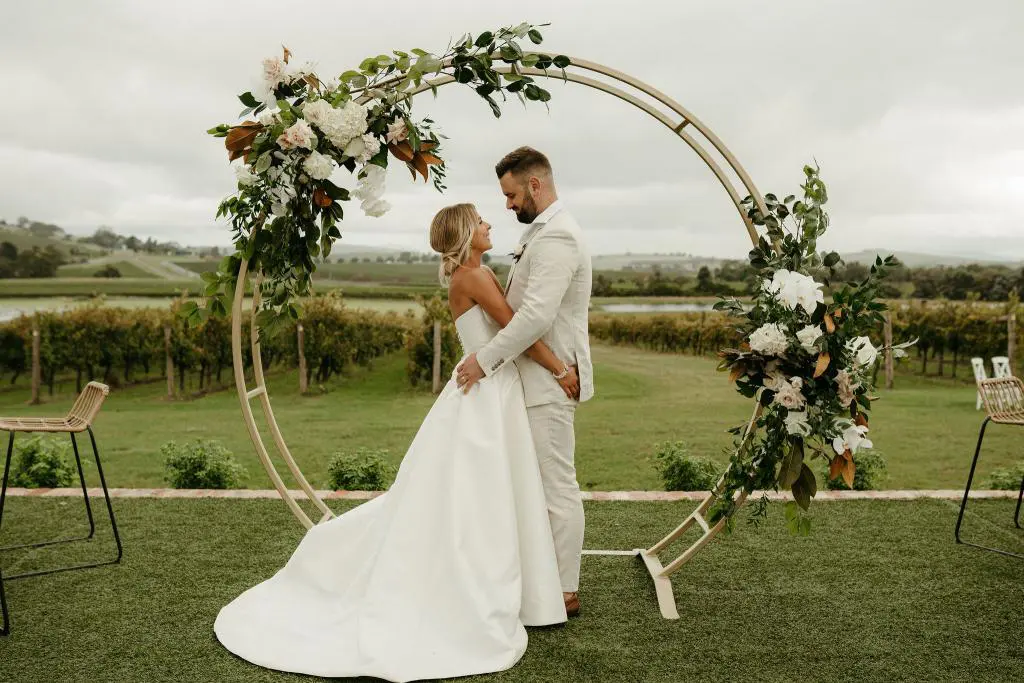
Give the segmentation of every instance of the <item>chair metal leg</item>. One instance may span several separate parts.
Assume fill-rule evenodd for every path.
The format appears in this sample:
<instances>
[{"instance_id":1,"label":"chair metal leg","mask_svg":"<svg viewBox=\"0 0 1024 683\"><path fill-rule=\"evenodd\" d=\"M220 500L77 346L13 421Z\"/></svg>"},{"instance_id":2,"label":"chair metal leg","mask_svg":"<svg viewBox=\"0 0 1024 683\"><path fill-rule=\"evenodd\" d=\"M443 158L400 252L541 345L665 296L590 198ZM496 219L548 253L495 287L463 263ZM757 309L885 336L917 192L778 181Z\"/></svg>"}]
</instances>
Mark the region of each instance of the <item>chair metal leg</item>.
<instances>
[{"instance_id":1,"label":"chair metal leg","mask_svg":"<svg viewBox=\"0 0 1024 683\"><path fill-rule=\"evenodd\" d=\"M2 484L0 484L0 524L2 524L2 518L8 480L8 474L10 466L13 448L14 437L14 433L11 431L2 478ZM10 632L10 626L9 613L5 595L4 582L2 567L0 567L0 613L2 613L3 624L0 628L0 636L7 636Z\"/></svg>"},{"instance_id":2,"label":"chair metal leg","mask_svg":"<svg viewBox=\"0 0 1024 683\"><path fill-rule=\"evenodd\" d=\"M53 574L67 571L105 566L119 563L123 556L123 548L118 529L94 434L90 426L88 430L113 534L117 549L117 553L114 559L91 563L86 563L51 569L34 571L7 576L6 580L11 580ZM47 542L33 546L14 546L17 547L34 547L77 540L87 540L92 538L94 530L94 523L76 442L72 433L72 439L90 522L90 534L86 537ZM7 457L0 494L0 522L2 522L2 515L14 438L12 431L9 443ZM0 573L0 606L3 612L4 624L0 636L9 635L8 611L3 590L3 577ZM0 550L7 550L12 548L0 548Z\"/></svg>"},{"instance_id":3,"label":"chair metal leg","mask_svg":"<svg viewBox=\"0 0 1024 683\"><path fill-rule=\"evenodd\" d=\"M1021 528L1020 521L1020 515L1022 504L1022 500L1024 500L1024 477L1022 477L1021 485L1017 503L1016 506L1014 521L1017 528Z\"/></svg>"},{"instance_id":4,"label":"chair metal leg","mask_svg":"<svg viewBox=\"0 0 1024 683\"><path fill-rule=\"evenodd\" d=\"M1006 556L1024 559L1024 555L981 545L961 539L960 532L969 496L970 489L973 481L986 429L991 419L990 417L986 417L981 426L977 444L960 508L955 530L955 539L958 544L962 544L997 553ZM1022 482L1022 492L1024 492L1024 482ZM1018 514L1020 506L1020 500L1018 500Z\"/></svg>"},{"instance_id":5,"label":"chair metal leg","mask_svg":"<svg viewBox=\"0 0 1024 683\"><path fill-rule=\"evenodd\" d=\"M78 541L92 539L95 533L95 523L88 494L84 473L75 435L70 433L71 439L84 500L86 513L89 526L89 533L83 536L77 536L46 541L0 547L0 551L33 548L39 548Z\"/></svg>"}]
</instances>

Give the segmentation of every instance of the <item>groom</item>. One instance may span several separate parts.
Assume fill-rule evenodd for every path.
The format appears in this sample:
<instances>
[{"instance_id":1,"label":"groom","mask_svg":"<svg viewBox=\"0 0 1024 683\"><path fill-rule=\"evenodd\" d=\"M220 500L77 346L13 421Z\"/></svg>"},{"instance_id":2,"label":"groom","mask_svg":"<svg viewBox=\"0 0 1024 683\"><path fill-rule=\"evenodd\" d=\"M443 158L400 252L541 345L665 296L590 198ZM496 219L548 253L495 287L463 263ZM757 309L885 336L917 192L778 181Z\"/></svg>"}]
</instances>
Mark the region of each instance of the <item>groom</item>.
<instances>
[{"instance_id":1,"label":"groom","mask_svg":"<svg viewBox=\"0 0 1024 683\"><path fill-rule=\"evenodd\" d=\"M510 361L515 363L521 375L532 434L542 476L567 614L572 617L579 613L578 587L584 531L584 512L574 466L574 416L577 404L594 396L593 377L588 334L588 313L592 282L591 260L579 225L558 199L550 163L544 153L522 146L505 156L495 168L507 205L521 223L528 224L519 241L506 287L506 297L515 314L509 324L475 354L471 354L458 368L458 383L464 390ZM522 353L540 338L579 378L579 395L568 399L554 376Z\"/></svg>"}]
</instances>

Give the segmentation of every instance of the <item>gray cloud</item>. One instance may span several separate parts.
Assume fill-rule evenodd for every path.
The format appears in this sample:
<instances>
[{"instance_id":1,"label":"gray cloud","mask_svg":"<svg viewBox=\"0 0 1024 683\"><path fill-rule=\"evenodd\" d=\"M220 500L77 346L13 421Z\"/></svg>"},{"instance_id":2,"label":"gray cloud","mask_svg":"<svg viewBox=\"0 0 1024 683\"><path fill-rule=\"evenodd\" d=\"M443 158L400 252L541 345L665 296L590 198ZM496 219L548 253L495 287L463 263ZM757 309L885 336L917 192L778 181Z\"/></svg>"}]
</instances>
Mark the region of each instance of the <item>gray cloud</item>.
<instances>
[{"instance_id":1,"label":"gray cloud","mask_svg":"<svg viewBox=\"0 0 1024 683\"><path fill-rule=\"evenodd\" d=\"M1016 85L1024 76L1024 47L1016 36L1024 21L1024 6L1016 0L983 0L970 4L832 0L759 2L520 2L513 7L471 2L418 3L396 0L372 12L345 3L318 1L291 7L259 0L243 3L81 3L64 0L7 7L0 31L0 79L9 95L0 113L0 217L28 216L87 233L103 223L120 231L196 244L227 244L228 232L212 220L217 202L234 188L222 146L203 132L238 113L236 94L254 86L260 60L286 43L299 60L314 59L323 75L340 72L369 55L396 48L442 49L450 36L526 19L554 24L545 30L546 48L606 63L652 84L688 107L730 146L762 191L796 192L802 164L816 157L830 186L833 226L825 246L846 250L880 247L1024 258L1024 212L1018 199L1024 189L1024 95ZM416 110L437 119L448 136L449 193L442 197L396 168L388 176L393 211L382 219L365 218L354 205L346 216L343 244L382 244L427 250L425 228L434 210L448 202L472 200L495 225L496 249L510 251L520 228L505 211L491 171L494 161L515 145L532 143L552 156L561 192L588 231L596 252L677 251L742 258L747 248L745 233L730 200L698 158L667 130L623 102L575 85L551 82L551 112L510 102L499 122L473 94L448 86L437 100L423 94Z\"/></svg>"}]
</instances>

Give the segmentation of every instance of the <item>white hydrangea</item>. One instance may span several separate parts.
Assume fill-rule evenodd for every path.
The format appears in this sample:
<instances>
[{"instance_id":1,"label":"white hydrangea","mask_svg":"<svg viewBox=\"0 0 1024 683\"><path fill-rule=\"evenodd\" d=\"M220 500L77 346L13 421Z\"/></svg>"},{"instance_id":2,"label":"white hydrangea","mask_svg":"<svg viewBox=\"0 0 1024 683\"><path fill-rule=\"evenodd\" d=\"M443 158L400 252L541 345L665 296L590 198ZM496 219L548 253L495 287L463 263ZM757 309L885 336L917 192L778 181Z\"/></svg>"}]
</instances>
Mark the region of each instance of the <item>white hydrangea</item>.
<instances>
[{"instance_id":1,"label":"white hydrangea","mask_svg":"<svg viewBox=\"0 0 1024 683\"><path fill-rule=\"evenodd\" d=\"M859 448L871 449L873 446L872 442L864 436L869 431L867 426L856 425L848 420L837 421L837 427L841 428L842 432L840 436L836 436L833 441L833 448L837 454L841 455L848 449L851 454L855 454Z\"/></svg>"},{"instance_id":2,"label":"white hydrangea","mask_svg":"<svg viewBox=\"0 0 1024 683\"><path fill-rule=\"evenodd\" d=\"M344 149L354 138L362 136L366 132L368 111L364 106L352 101L347 101L342 107L334 108L325 100L320 99L305 103L302 112L305 119L317 127L338 149Z\"/></svg>"},{"instance_id":3,"label":"white hydrangea","mask_svg":"<svg viewBox=\"0 0 1024 683\"><path fill-rule=\"evenodd\" d=\"M355 159L360 164L365 164L375 155L380 151L380 143L376 136L369 134L364 135L353 138L344 149L344 154Z\"/></svg>"},{"instance_id":4,"label":"white hydrangea","mask_svg":"<svg viewBox=\"0 0 1024 683\"><path fill-rule=\"evenodd\" d=\"M850 340L847 344L847 348L853 356L856 364L861 367L869 367L876 361L878 352L867 336L861 336Z\"/></svg>"},{"instance_id":5,"label":"white hydrangea","mask_svg":"<svg viewBox=\"0 0 1024 683\"><path fill-rule=\"evenodd\" d=\"M766 291L775 295L779 301L789 308L795 310L798 306L802 308L809 314L813 313L818 303L824 302L824 295L821 289L822 285L809 276L797 272L784 269L775 271L771 280L765 280L762 285Z\"/></svg>"},{"instance_id":6,"label":"white hydrangea","mask_svg":"<svg viewBox=\"0 0 1024 683\"><path fill-rule=\"evenodd\" d=\"M310 177L317 180L324 180L330 177L334 170L334 163L329 157L314 151L303 161L303 168Z\"/></svg>"},{"instance_id":7,"label":"white hydrangea","mask_svg":"<svg viewBox=\"0 0 1024 683\"><path fill-rule=\"evenodd\" d=\"M802 349L809 354L814 354L818 351L813 344L823 335L822 327L813 325L807 325L797 332L797 338L800 343Z\"/></svg>"},{"instance_id":8,"label":"white hydrangea","mask_svg":"<svg viewBox=\"0 0 1024 683\"><path fill-rule=\"evenodd\" d=\"M749 341L750 346L753 351L766 355L781 355L787 350L789 343L785 330L781 325L774 323L768 323L760 327L751 334Z\"/></svg>"}]
</instances>

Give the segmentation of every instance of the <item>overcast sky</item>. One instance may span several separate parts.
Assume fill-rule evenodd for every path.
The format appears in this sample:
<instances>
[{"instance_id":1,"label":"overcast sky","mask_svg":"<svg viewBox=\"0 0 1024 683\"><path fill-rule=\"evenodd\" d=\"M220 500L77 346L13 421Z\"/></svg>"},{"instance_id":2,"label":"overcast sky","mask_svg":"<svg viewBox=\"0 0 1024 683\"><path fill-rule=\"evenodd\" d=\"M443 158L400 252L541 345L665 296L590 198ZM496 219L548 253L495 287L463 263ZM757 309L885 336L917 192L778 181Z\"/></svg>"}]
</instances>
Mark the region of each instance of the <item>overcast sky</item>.
<instances>
[{"instance_id":1,"label":"overcast sky","mask_svg":"<svg viewBox=\"0 0 1024 683\"><path fill-rule=\"evenodd\" d=\"M261 61L287 45L299 61L314 60L322 76L335 75L375 53L418 47L441 52L451 37L524 21L546 23L544 49L614 66L676 98L714 131L740 160L762 192L796 193L803 163L817 158L831 193L832 228L823 246L851 252L869 247L1024 259L1024 2L1020 0L917 0L634 1L386 2L124 2L37 1L5 4L0 31L0 218L31 217L83 235L104 224L122 233L192 244L230 244L227 228L212 222L217 203L235 186L222 144L203 131L238 114L237 94L256 85ZM726 193L696 155L668 130L632 106L582 86L549 81L551 111L510 101L499 121L476 95L454 85L416 99L416 113L436 119L448 137L449 190L443 197L396 165L388 175L392 212L382 219L366 218L354 204L343 223L343 243L429 250L426 232L432 213L447 203L472 200L493 225L497 251L510 251L521 229L505 208L491 169L498 158L521 143L538 147L552 158L561 195L584 226L595 253L680 252L742 258L750 244Z\"/></svg>"}]
</instances>

